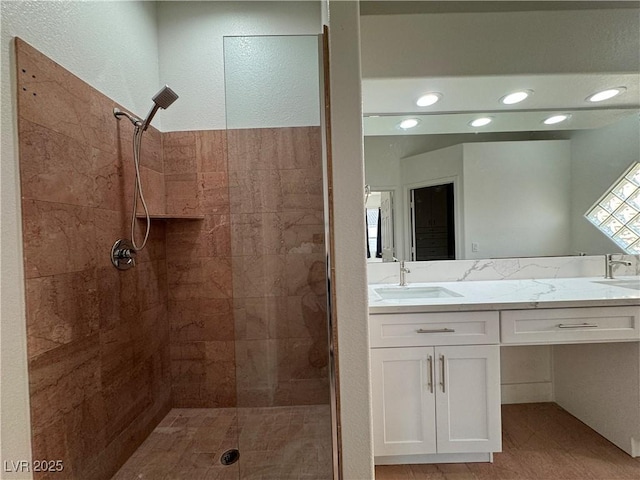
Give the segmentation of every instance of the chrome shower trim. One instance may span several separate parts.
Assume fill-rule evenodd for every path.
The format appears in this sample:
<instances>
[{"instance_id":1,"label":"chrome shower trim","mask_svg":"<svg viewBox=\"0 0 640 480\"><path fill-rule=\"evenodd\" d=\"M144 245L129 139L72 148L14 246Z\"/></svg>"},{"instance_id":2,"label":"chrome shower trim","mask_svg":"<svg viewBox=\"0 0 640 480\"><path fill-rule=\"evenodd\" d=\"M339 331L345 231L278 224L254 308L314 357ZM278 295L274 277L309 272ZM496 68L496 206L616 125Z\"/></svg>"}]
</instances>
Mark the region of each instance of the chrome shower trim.
<instances>
[{"instance_id":1,"label":"chrome shower trim","mask_svg":"<svg viewBox=\"0 0 640 480\"><path fill-rule=\"evenodd\" d=\"M116 119L120 120L120 117L124 116L125 117L129 119L134 126L139 127L142 125L142 121L138 118L132 115L117 108L113 108L113 113Z\"/></svg>"}]
</instances>

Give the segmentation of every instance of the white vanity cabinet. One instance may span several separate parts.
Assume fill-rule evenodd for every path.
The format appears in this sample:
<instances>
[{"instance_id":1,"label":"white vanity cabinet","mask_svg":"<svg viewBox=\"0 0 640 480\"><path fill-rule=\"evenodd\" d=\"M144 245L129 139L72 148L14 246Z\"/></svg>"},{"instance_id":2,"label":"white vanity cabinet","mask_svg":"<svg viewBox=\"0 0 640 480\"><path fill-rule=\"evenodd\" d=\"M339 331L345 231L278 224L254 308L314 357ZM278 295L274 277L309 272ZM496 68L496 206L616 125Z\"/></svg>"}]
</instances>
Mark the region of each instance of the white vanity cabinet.
<instances>
[{"instance_id":1,"label":"white vanity cabinet","mask_svg":"<svg viewBox=\"0 0 640 480\"><path fill-rule=\"evenodd\" d=\"M497 326L499 322L497 312L377 315L372 318L373 323L386 328L371 329L372 341L371 360L374 433L374 452L377 463L403 463L414 461L426 461L424 455L432 455L428 461L453 461L453 456L446 457L441 454L491 453L501 450L500 385L500 365ZM379 334L384 331L394 333L381 342ZM374 348L390 341L399 346ZM405 338L406 347L397 338ZM474 341L493 344L470 344ZM424 346L413 346L422 342Z\"/></svg>"}]
</instances>

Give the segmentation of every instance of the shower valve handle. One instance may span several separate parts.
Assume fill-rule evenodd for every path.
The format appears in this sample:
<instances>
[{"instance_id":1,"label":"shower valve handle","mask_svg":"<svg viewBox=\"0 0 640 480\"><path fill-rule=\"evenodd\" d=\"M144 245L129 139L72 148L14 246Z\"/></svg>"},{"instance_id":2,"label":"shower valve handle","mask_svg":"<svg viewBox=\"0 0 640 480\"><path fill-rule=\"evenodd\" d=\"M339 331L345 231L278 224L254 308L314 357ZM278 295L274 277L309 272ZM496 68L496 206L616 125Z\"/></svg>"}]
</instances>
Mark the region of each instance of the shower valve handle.
<instances>
[{"instance_id":1,"label":"shower valve handle","mask_svg":"<svg viewBox=\"0 0 640 480\"><path fill-rule=\"evenodd\" d=\"M111 260L113 265L120 270L125 270L135 266L135 261L136 251L128 240L122 239L116 241L111 250Z\"/></svg>"}]
</instances>

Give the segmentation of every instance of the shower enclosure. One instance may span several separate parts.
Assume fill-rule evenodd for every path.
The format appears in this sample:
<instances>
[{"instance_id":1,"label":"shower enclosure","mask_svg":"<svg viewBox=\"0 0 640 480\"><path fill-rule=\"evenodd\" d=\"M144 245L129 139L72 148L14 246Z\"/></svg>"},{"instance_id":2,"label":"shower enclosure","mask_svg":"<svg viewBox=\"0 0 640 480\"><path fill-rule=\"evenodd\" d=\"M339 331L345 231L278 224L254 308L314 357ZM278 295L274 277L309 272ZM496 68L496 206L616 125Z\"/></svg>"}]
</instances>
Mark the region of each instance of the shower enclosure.
<instances>
[{"instance_id":1,"label":"shower enclosure","mask_svg":"<svg viewBox=\"0 0 640 480\"><path fill-rule=\"evenodd\" d=\"M291 478L331 479L333 466L331 365L329 355L328 291L323 178L323 151L321 125L319 44L317 36L260 36L256 37L225 37L224 44L227 149L232 263L239 463L239 478L271 478L283 480Z\"/></svg>"},{"instance_id":2,"label":"shower enclosure","mask_svg":"<svg viewBox=\"0 0 640 480\"><path fill-rule=\"evenodd\" d=\"M136 135L130 123L117 120L124 108L20 39L15 39L17 80L32 447L34 459L61 459L65 471L54 478L106 480L155 479L338 479L336 409L329 313L326 235L326 183L322 136L318 37L231 37L224 40L227 126L221 129L161 132L152 126L139 139L139 166L130 147ZM109 255L114 239L128 236L136 169L140 173L152 224L148 245L137 253L135 268L116 269ZM42 471L35 479L54 477ZM180 89L181 98L194 94Z\"/></svg>"}]
</instances>

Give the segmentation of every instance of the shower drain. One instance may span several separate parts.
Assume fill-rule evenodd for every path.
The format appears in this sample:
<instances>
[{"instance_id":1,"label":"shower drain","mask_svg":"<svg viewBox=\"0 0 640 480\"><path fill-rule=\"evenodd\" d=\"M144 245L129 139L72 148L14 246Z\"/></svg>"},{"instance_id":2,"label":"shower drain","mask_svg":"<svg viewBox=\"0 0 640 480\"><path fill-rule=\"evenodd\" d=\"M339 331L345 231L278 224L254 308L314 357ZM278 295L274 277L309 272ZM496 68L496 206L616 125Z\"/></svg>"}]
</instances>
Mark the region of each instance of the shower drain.
<instances>
[{"instance_id":1,"label":"shower drain","mask_svg":"<svg viewBox=\"0 0 640 480\"><path fill-rule=\"evenodd\" d=\"M233 464L238 461L240 455L238 450L236 449L230 449L222 454L220 460L220 462L224 465L229 465Z\"/></svg>"}]
</instances>

